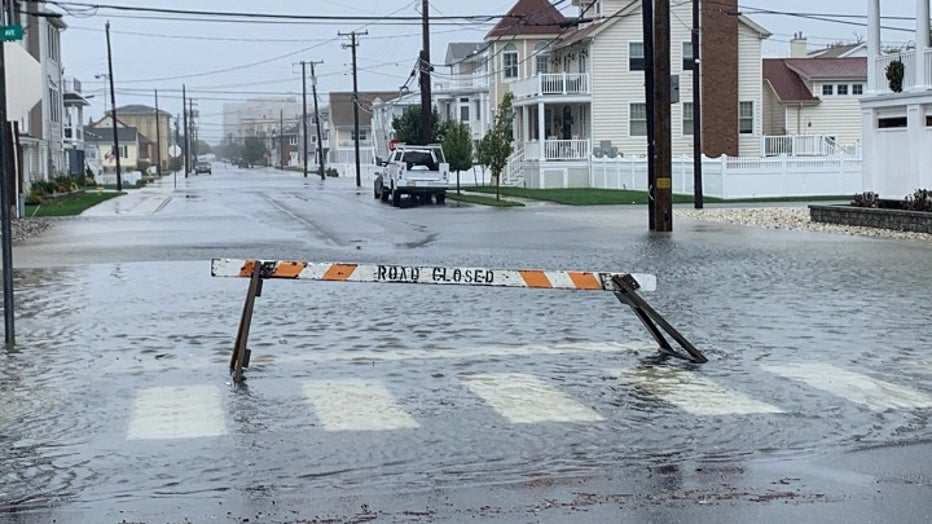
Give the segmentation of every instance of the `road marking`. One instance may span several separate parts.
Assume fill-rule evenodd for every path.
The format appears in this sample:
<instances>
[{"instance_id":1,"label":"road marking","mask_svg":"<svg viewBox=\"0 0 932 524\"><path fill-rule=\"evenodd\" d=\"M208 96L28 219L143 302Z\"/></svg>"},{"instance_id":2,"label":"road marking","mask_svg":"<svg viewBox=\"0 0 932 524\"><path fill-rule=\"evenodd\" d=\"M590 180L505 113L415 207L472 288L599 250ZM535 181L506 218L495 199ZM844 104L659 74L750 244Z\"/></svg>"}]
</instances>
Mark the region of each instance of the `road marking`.
<instances>
[{"instance_id":1,"label":"road marking","mask_svg":"<svg viewBox=\"0 0 932 524\"><path fill-rule=\"evenodd\" d=\"M888 409L900 409L932 407L932 396L857 373L845 370L831 365L818 363L801 363L797 364L773 365L761 365L762 369L790 379L802 382L816 388L866 406L872 410L881 411Z\"/></svg>"},{"instance_id":2,"label":"road marking","mask_svg":"<svg viewBox=\"0 0 932 524\"><path fill-rule=\"evenodd\" d=\"M617 374L625 380L634 383L651 394L691 414L703 416L783 413L781 409L770 404L756 400L743 393L727 388L694 372L657 368L639 369L622 371Z\"/></svg>"},{"instance_id":3,"label":"road marking","mask_svg":"<svg viewBox=\"0 0 932 524\"><path fill-rule=\"evenodd\" d=\"M551 386L538 378L528 374L480 374L462 376L460 379L464 386L487 402L490 406L510 422L517 424L525 424L545 422L596 422L606 420L595 411L577 402L563 393L551 388Z\"/></svg>"},{"instance_id":4,"label":"road marking","mask_svg":"<svg viewBox=\"0 0 932 524\"><path fill-rule=\"evenodd\" d=\"M372 431L410 429L419 427L418 423L398 405L390 391L378 381L361 379L335 379L333 380L307 381L302 384L303 392L313 407L315 413L328 431Z\"/></svg>"},{"instance_id":5,"label":"road marking","mask_svg":"<svg viewBox=\"0 0 932 524\"><path fill-rule=\"evenodd\" d=\"M227 433L221 396L217 386L187 386L185 387L159 387L143 389L137 392L134 409L128 432L128 440L200 438L220 436Z\"/></svg>"}]
</instances>

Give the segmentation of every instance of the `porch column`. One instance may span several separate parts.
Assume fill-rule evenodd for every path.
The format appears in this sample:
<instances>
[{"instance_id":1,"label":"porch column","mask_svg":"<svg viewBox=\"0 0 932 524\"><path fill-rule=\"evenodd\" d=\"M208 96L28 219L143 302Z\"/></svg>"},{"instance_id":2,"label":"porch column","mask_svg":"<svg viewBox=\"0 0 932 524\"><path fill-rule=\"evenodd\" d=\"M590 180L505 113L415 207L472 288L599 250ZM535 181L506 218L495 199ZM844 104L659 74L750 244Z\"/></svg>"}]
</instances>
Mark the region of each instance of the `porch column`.
<instances>
[{"instance_id":1,"label":"porch column","mask_svg":"<svg viewBox=\"0 0 932 524\"><path fill-rule=\"evenodd\" d=\"M879 89L876 62L880 55L881 43L881 39L880 0L868 0L868 36L867 41L868 59L868 88L867 90L869 94L876 94Z\"/></svg>"},{"instance_id":2,"label":"porch column","mask_svg":"<svg viewBox=\"0 0 932 524\"><path fill-rule=\"evenodd\" d=\"M525 106L521 108L522 116L522 134L520 146L523 150L526 146L526 145L530 140L530 121L529 114L530 106Z\"/></svg>"},{"instance_id":3,"label":"porch column","mask_svg":"<svg viewBox=\"0 0 932 524\"><path fill-rule=\"evenodd\" d=\"M926 55L930 30L930 25L929 0L917 0L916 29L916 62L915 71L916 73L914 90L926 90L929 86L926 77L928 73L926 66Z\"/></svg>"},{"instance_id":4,"label":"porch column","mask_svg":"<svg viewBox=\"0 0 932 524\"><path fill-rule=\"evenodd\" d=\"M546 160L545 153L545 142L546 138L545 125L545 109L544 104L542 101L538 103L538 130L540 153L540 161L542 162Z\"/></svg>"}]
</instances>

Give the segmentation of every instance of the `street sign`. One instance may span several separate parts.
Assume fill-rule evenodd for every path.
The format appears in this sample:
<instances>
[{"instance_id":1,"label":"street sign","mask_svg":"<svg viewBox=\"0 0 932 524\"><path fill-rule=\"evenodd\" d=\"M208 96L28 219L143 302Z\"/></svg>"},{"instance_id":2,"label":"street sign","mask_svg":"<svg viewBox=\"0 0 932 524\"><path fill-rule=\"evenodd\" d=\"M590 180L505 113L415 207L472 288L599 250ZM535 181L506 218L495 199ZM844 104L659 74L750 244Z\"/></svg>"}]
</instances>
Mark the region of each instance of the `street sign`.
<instances>
[{"instance_id":1,"label":"street sign","mask_svg":"<svg viewBox=\"0 0 932 524\"><path fill-rule=\"evenodd\" d=\"M169 147L169 155L173 158L177 158L181 156L182 154L182 149L176 144L175 144Z\"/></svg>"},{"instance_id":2,"label":"street sign","mask_svg":"<svg viewBox=\"0 0 932 524\"><path fill-rule=\"evenodd\" d=\"M10 25L0 26L0 40L5 41L18 41L23 39L23 26L19 24Z\"/></svg>"},{"instance_id":3,"label":"street sign","mask_svg":"<svg viewBox=\"0 0 932 524\"><path fill-rule=\"evenodd\" d=\"M42 81L41 66L39 62L33 58L23 46L10 42L4 42L6 83L7 117L8 121L13 122L18 121L26 116L31 109L42 99Z\"/></svg>"}]
</instances>

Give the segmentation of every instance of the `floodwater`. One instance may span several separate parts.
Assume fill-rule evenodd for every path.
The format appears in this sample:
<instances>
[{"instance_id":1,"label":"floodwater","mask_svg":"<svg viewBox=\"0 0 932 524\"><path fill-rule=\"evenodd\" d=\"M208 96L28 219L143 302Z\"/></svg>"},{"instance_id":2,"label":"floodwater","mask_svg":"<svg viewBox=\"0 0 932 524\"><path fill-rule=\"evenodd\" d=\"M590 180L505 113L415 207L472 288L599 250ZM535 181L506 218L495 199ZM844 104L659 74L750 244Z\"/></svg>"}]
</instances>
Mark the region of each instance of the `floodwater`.
<instances>
[{"instance_id":1,"label":"floodwater","mask_svg":"<svg viewBox=\"0 0 932 524\"><path fill-rule=\"evenodd\" d=\"M251 203L268 228L294 199L313 202L315 187L273 177L272 199L245 199L255 182L239 172L222 173L195 180L183 190L196 198L176 198L150 216L87 218L57 225L54 231L108 231L121 219L140 236L60 248L47 239L18 248L27 265L16 270L18 345L0 356L0 513L32 512L81 520L97 514L224 515L234 501L327 493L364 501L364 493L403 493L470 486L525 485L538 479L610 477L631 468L688 463L733 464L864 446L932 439L932 357L927 353L932 334L926 307L932 247L921 243L767 231L682 221L671 238L646 235L637 210L545 208L502 214L501 210L443 207L397 210L340 188L325 196L342 219L299 237L287 230L232 242L230 250L208 240L245 231L219 212L227 199ZM210 278L209 256L243 256L254 242L253 256L270 259L287 253L316 261L392 260L453 265L631 270L658 274L658 292L644 296L711 358L705 366L658 358L647 334L630 311L609 294L512 289L268 281L256 303L247 386L233 387L226 369L248 281ZM384 216L395 238L354 223L357 217ZM287 210L313 224L319 211ZM147 257L163 243L166 257Z\"/></svg>"}]
</instances>

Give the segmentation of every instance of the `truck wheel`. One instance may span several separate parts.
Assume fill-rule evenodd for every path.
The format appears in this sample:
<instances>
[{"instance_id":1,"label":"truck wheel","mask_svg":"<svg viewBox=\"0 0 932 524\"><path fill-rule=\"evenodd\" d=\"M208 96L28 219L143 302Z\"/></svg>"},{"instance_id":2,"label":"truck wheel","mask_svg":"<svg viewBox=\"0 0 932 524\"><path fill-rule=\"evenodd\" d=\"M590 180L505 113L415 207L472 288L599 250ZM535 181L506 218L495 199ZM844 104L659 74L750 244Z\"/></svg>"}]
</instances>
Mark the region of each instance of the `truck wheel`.
<instances>
[{"instance_id":1,"label":"truck wheel","mask_svg":"<svg viewBox=\"0 0 932 524\"><path fill-rule=\"evenodd\" d=\"M389 192L385 187L384 184L381 188L380 194L380 198L382 202L387 202L389 199Z\"/></svg>"},{"instance_id":2,"label":"truck wheel","mask_svg":"<svg viewBox=\"0 0 932 524\"><path fill-rule=\"evenodd\" d=\"M445 202L445 191L436 194L436 203L439 205L443 205Z\"/></svg>"},{"instance_id":3,"label":"truck wheel","mask_svg":"<svg viewBox=\"0 0 932 524\"><path fill-rule=\"evenodd\" d=\"M392 205L395 207L400 207L401 205L401 196L400 192L396 189L394 189L391 194Z\"/></svg>"},{"instance_id":4,"label":"truck wheel","mask_svg":"<svg viewBox=\"0 0 932 524\"><path fill-rule=\"evenodd\" d=\"M381 190L380 183L377 179L374 183L374 198L376 199L380 199L382 191Z\"/></svg>"}]
</instances>

